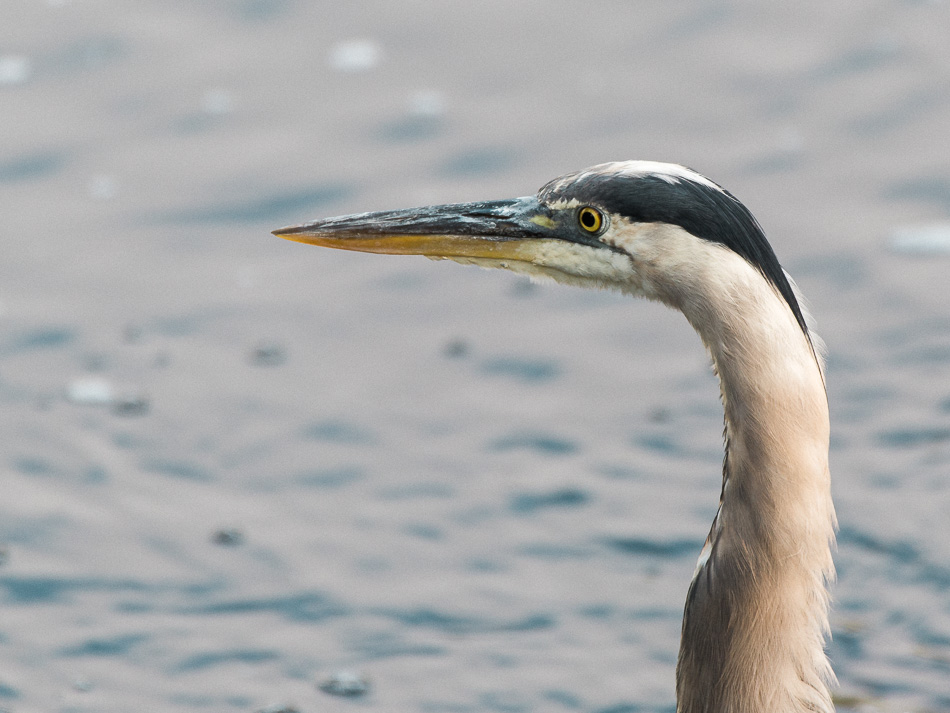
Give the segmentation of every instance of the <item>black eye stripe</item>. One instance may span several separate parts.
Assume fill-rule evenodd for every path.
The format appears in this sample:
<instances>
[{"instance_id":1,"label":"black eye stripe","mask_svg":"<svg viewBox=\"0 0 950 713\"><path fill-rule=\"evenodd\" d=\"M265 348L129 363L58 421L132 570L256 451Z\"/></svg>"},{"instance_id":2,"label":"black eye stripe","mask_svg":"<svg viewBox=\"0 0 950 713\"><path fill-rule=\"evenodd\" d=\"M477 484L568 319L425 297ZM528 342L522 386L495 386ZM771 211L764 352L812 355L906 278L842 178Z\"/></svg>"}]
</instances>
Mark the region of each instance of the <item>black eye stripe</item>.
<instances>
[{"instance_id":1,"label":"black eye stripe","mask_svg":"<svg viewBox=\"0 0 950 713\"><path fill-rule=\"evenodd\" d=\"M547 203L578 201L583 207L590 200L610 213L636 223L666 223L679 226L696 237L724 245L751 263L776 287L790 307L803 331L807 334L807 327L796 297L761 227L746 207L727 191L711 183L681 175L647 174L632 176L622 172L602 173L584 171L558 178L541 188L538 198ZM596 236L581 224L578 211L575 218L579 233Z\"/></svg>"}]
</instances>

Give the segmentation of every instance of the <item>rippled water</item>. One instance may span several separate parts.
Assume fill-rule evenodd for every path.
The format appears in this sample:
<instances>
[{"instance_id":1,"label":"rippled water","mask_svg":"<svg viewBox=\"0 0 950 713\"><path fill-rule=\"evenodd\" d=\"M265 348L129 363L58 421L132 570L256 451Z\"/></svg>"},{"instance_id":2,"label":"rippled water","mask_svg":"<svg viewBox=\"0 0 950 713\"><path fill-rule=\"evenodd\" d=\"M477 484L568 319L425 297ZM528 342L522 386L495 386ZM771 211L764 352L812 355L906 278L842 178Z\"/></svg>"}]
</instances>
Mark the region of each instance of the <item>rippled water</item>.
<instances>
[{"instance_id":1,"label":"rippled water","mask_svg":"<svg viewBox=\"0 0 950 713\"><path fill-rule=\"evenodd\" d=\"M684 595L720 493L721 410L702 348L681 317L652 305L428 261L333 253L276 240L269 230L319 215L433 202L525 195L558 173L610 159L638 157L687 162L729 187L753 209L810 301L828 345L834 487L841 525L830 653L840 680L840 710L950 711L950 322L946 256L892 252L888 241L902 226L946 222L950 198L944 136L950 121L946 3L891 2L859 7L806 3L783 8L712 2L579 5L560 3L445 5L427 2L334 5L283 0L224 0L194 4L13 0L0 7L0 186L4 260L0 261L0 458L0 709L11 711L233 710L631 713L674 710L673 676Z\"/></svg>"}]
</instances>

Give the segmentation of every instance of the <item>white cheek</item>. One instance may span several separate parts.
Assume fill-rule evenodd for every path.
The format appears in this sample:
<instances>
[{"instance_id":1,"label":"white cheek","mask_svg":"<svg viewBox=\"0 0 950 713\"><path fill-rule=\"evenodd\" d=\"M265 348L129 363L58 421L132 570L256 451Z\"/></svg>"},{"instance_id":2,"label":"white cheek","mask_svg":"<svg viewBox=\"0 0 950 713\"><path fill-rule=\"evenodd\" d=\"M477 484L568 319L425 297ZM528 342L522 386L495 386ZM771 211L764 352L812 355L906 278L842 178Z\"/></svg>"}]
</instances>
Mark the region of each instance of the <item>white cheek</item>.
<instances>
[{"instance_id":1,"label":"white cheek","mask_svg":"<svg viewBox=\"0 0 950 713\"><path fill-rule=\"evenodd\" d=\"M533 264L544 268L555 269L575 277L595 280L615 284L624 282L631 275L632 267L628 257L609 250L581 245L564 241L549 241L544 244L534 257Z\"/></svg>"},{"instance_id":2,"label":"white cheek","mask_svg":"<svg viewBox=\"0 0 950 713\"><path fill-rule=\"evenodd\" d=\"M603 248L595 248L559 240L545 240L533 244L531 255L524 260L458 257L438 258L434 259L449 259L462 264L474 265L485 268L504 269L525 275L535 280L556 282L589 288L616 289L638 295L638 290L630 284L635 277L632 264L628 256Z\"/></svg>"}]
</instances>

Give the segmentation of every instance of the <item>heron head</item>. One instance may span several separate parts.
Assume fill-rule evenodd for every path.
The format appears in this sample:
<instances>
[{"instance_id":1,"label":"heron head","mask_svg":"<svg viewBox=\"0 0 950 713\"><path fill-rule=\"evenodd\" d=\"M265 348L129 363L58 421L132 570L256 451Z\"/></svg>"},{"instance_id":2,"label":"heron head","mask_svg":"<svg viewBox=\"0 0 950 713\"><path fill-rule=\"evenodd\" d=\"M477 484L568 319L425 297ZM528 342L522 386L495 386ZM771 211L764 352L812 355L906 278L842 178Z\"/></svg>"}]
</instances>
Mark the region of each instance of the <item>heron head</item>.
<instances>
[{"instance_id":1,"label":"heron head","mask_svg":"<svg viewBox=\"0 0 950 713\"><path fill-rule=\"evenodd\" d=\"M683 166L645 161L628 161L602 164L551 180L533 196L505 200L452 204L341 216L277 230L273 234L286 239L332 248L390 254L415 254L510 271L586 287L609 288L665 302L682 309L683 295L696 293L697 282L708 278L710 259L726 257L759 272L781 293L805 328L793 291L756 220L740 202L714 182Z\"/></svg>"}]
</instances>

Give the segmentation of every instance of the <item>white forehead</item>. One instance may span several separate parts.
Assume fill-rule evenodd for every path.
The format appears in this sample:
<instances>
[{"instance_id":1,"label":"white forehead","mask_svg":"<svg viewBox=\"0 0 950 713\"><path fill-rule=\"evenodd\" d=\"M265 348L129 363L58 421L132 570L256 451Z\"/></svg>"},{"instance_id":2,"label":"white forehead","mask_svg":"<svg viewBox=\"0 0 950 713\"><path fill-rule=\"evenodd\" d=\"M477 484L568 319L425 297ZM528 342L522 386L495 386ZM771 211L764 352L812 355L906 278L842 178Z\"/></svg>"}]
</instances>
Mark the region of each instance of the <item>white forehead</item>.
<instances>
[{"instance_id":1,"label":"white forehead","mask_svg":"<svg viewBox=\"0 0 950 713\"><path fill-rule=\"evenodd\" d=\"M704 176L684 166L677 164L643 160L631 160L599 164L581 172L577 178L581 178L592 175L603 175L616 174L634 177L652 176L673 184L686 180L703 185L722 192L722 188Z\"/></svg>"}]
</instances>

